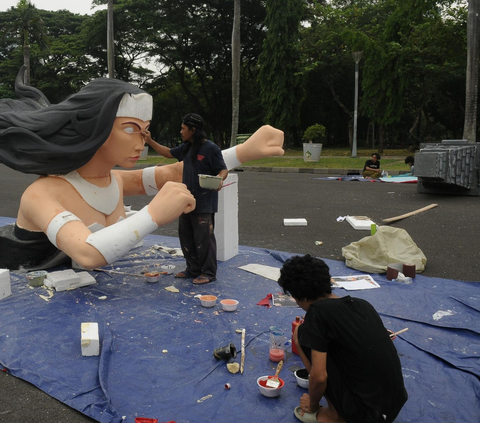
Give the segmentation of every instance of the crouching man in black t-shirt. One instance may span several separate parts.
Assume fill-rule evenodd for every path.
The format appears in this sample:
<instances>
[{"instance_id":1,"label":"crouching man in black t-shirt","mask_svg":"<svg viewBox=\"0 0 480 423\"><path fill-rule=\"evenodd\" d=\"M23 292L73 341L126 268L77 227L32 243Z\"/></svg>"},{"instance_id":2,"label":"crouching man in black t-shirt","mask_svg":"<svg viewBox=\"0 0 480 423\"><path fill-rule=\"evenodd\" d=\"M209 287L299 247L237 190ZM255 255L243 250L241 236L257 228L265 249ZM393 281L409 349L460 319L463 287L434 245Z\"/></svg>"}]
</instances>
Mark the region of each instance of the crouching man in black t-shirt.
<instances>
[{"instance_id":1,"label":"crouching man in black t-shirt","mask_svg":"<svg viewBox=\"0 0 480 423\"><path fill-rule=\"evenodd\" d=\"M294 334L294 340L303 363L309 373L309 392L301 397L299 406L294 411L296 417L302 422L393 422L407 399L399 358L395 347L380 317L371 304L364 300L348 296L339 297L332 293L329 269L323 260L306 255L293 257L284 263L278 282L285 292L291 295L306 313L304 323L298 326ZM324 395L328 403L328 407L322 407L318 404Z\"/></svg>"},{"instance_id":2,"label":"crouching man in black t-shirt","mask_svg":"<svg viewBox=\"0 0 480 423\"><path fill-rule=\"evenodd\" d=\"M366 161L363 169L362 174L364 178L371 178L375 179L380 177L382 173L380 169L380 155L377 153L373 153L371 156L372 158Z\"/></svg>"}]
</instances>

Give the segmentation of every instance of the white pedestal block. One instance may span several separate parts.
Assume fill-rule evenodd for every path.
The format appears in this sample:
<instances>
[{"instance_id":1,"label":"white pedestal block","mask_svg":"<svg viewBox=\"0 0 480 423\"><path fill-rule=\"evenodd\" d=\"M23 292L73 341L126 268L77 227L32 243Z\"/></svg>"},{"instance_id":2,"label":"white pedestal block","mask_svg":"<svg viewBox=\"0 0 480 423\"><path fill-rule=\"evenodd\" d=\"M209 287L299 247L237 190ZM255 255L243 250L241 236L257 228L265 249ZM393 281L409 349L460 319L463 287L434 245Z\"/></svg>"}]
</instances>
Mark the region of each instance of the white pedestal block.
<instances>
[{"instance_id":1,"label":"white pedestal block","mask_svg":"<svg viewBox=\"0 0 480 423\"><path fill-rule=\"evenodd\" d=\"M217 243L217 260L222 261L226 261L238 254L238 244L239 240L238 235L238 175L230 172L223 184L223 188L219 191L219 202L218 211L215 216L215 235Z\"/></svg>"},{"instance_id":2,"label":"white pedestal block","mask_svg":"<svg viewBox=\"0 0 480 423\"><path fill-rule=\"evenodd\" d=\"M98 324L97 322L85 322L81 324L81 347L83 356L98 356L100 351L99 335Z\"/></svg>"},{"instance_id":3,"label":"white pedestal block","mask_svg":"<svg viewBox=\"0 0 480 423\"><path fill-rule=\"evenodd\" d=\"M11 295L11 286L10 273L8 269L0 269L0 300L7 297Z\"/></svg>"}]
</instances>

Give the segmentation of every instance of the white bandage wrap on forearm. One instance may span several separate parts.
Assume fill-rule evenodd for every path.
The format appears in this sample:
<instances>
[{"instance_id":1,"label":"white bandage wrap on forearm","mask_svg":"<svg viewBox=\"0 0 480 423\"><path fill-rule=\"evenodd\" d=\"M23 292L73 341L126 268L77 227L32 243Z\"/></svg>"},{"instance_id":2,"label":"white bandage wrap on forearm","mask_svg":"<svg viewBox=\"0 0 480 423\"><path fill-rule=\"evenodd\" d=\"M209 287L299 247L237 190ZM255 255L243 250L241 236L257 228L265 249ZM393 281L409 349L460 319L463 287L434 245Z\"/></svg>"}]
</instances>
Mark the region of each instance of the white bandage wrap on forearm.
<instances>
[{"instance_id":1,"label":"white bandage wrap on forearm","mask_svg":"<svg viewBox=\"0 0 480 423\"><path fill-rule=\"evenodd\" d=\"M78 217L72 213L67 211L63 211L55 216L50 222L47 228L46 234L51 243L58 249L58 246L56 241L57 235L60 229L67 223L73 221L81 221Z\"/></svg>"},{"instance_id":2,"label":"white bandage wrap on forearm","mask_svg":"<svg viewBox=\"0 0 480 423\"><path fill-rule=\"evenodd\" d=\"M159 191L155 180L155 171L156 167L154 166L152 167L144 168L142 174L142 178L143 186L147 195L152 196L156 195Z\"/></svg>"},{"instance_id":3,"label":"white bandage wrap on forearm","mask_svg":"<svg viewBox=\"0 0 480 423\"><path fill-rule=\"evenodd\" d=\"M137 213L123 220L91 234L87 237L86 242L91 245L101 253L108 264L112 263L122 257L142 239L159 227L153 220L148 211L148 206L146 206Z\"/></svg>"},{"instance_id":4,"label":"white bandage wrap on forearm","mask_svg":"<svg viewBox=\"0 0 480 423\"><path fill-rule=\"evenodd\" d=\"M236 154L236 150L237 146L230 148L222 151L225 164L226 164L228 170L231 170L238 166L242 164L238 159Z\"/></svg>"}]
</instances>

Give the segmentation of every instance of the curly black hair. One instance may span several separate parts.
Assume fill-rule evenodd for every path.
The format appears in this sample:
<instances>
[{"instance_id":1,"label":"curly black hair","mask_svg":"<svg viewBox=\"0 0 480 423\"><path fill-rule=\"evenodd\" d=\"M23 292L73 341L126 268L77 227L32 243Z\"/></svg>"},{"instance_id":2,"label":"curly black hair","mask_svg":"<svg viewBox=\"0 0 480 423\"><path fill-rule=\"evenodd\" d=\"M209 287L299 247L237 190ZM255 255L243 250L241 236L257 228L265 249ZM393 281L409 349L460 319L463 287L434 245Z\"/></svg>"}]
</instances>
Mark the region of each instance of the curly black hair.
<instances>
[{"instance_id":1,"label":"curly black hair","mask_svg":"<svg viewBox=\"0 0 480 423\"><path fill-rule=\"evenodd\" d=\"M331 276L327 264L322 260L308 254L304 256L295 256L285 261L283 266L280 271L280 276L278 283L283 290L285 294L289 294L294 298L300 300L316 300L332 293L331 282Z\"/></svg>"}]
</instances>

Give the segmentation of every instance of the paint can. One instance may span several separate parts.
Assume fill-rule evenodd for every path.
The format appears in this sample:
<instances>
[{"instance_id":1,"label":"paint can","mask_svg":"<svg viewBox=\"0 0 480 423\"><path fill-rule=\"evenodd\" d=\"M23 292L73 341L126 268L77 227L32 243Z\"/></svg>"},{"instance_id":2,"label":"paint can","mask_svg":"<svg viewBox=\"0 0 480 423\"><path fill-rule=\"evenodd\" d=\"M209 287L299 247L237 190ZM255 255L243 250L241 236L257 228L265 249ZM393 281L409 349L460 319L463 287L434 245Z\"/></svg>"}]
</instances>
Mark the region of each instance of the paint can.
<instances>
[{"instance_id":1,"label":"paint can","mask_svg":"<svg viewBox=\"0 0 480 423\"><path fill-rule=\"evenodd\" d=\"M397 278L398 274L398 273L403 271L403 264L401 263L394 263L388 265L387 268L386 276L387 280L393 280Z\"/></svg>"},{"instance_id":2,"label":"paint can","mask_svg":"<svg viewBox=\"0 0 480 423\"><path fill-rule=\"evenodd\" d=\"M402 272L406 277L415 278L416 274L416 265L412 263L406 263L404 264L403 265L403 270Z\"/></svg>"}]
</instances>

